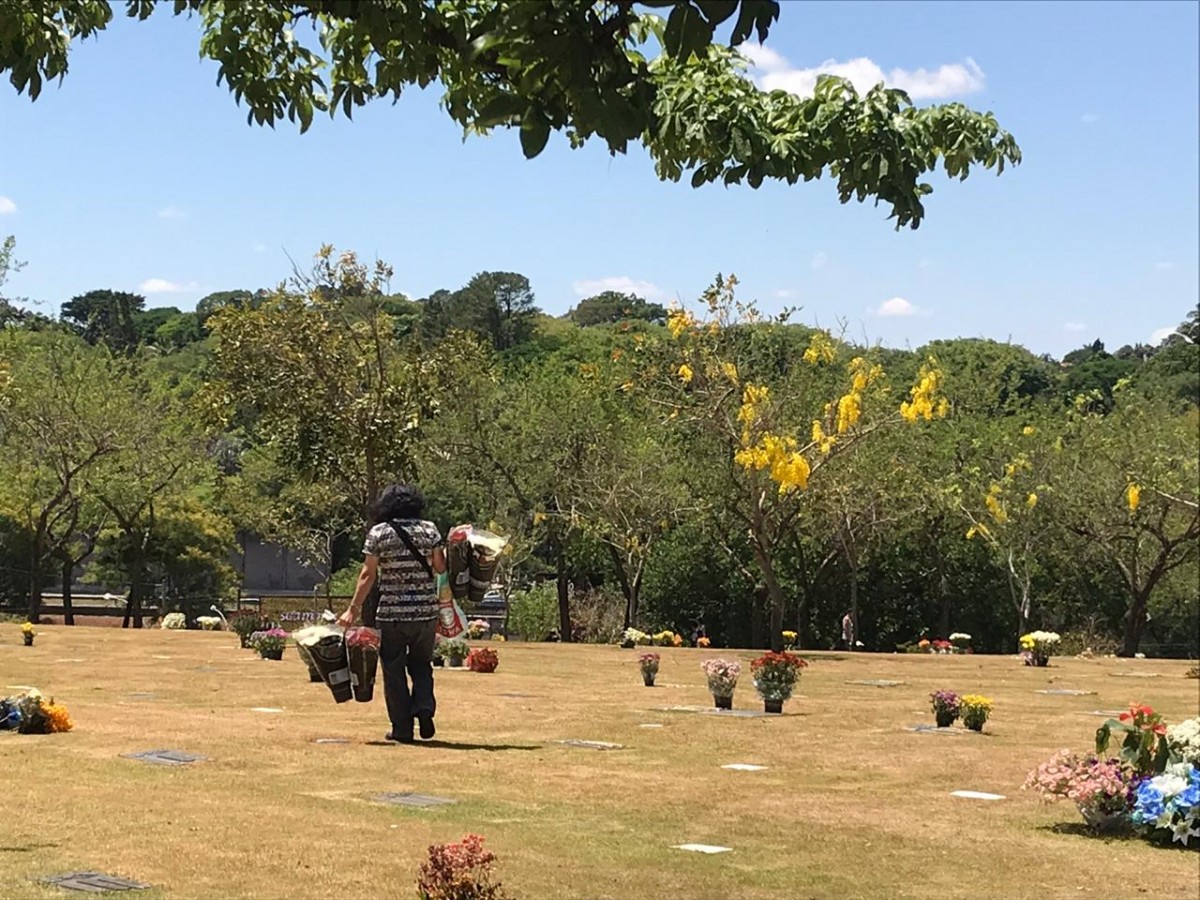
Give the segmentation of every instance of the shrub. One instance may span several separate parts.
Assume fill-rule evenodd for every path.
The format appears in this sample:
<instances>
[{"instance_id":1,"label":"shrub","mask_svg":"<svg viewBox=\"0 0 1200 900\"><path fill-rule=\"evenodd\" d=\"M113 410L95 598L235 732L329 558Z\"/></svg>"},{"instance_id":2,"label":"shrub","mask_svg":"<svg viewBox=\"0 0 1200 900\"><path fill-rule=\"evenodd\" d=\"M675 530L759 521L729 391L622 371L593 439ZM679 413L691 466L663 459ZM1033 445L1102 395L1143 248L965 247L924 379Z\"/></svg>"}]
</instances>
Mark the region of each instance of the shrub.
<instances>
[{"instance_id":1,"label":"shrub","mask_svg":"<svg viewBox=\"0 0 1200 900\"><path fill-rule=\"evenodd\" d=\"M510 599L509 612L509 630L518 634L526 641L541 641L559 626L558 600L556 586L551 583L541 583L527 590L513 592Z\"/></svg>"}]
</instances>

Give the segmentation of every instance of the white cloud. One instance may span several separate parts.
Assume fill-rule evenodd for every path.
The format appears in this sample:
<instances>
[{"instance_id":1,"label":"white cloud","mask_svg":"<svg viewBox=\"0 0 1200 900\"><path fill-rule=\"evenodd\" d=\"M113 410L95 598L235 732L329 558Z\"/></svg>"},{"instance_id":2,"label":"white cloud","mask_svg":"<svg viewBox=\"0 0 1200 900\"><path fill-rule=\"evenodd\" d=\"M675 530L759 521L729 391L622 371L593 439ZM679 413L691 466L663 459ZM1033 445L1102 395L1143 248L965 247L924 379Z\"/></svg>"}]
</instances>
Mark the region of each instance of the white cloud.
<instances>
[{"instance_id":1,"label":"white cloud","mask_svg":"<svg viewBox=\"0 0 1200 900\"><path fill-rule=\"evenodd\" d=\"M605 278L577 280L571 286L578 297L585 298L609 291L636 295L650 301L661 302L667 298L667 292L651 282L633 279L628 276L610 276Z\"/></svg>"},{"instance_id":2,"label":"white cloud","mask_svg":"<svg viewBox=\"0 0 1200 900\"><path fill-rule=\"evenodd\" d=\"M147 294L162 293L184 293L198 290L197 282L178 283L159 278L151 278L142 282L139 286L140 291Z\"/></svg>"},{"instance_id":3,"label":"white cloud","mask_svg":"<svg viewBox=\"0 0 1200 900\"><path fill-rule=\"evenodd\" d=\"M7 197L0 194L0 214L11 214L17 212L17 206L14 201Z\"/></svg>"},{"instance_id":4,"label":"white cloud","mask_svg":"<svg viewBox=\"0 0 1200 900\"><path fill-rule=\"evenodd\" d=\"M772 49L756 44L744 44L738 49L752 61L751 75L763 90L780 89L803 96L812 95L819 75L826 74L847 78L861 95L882 81L889 87L903 89L914 100L941 99L969 94L983 89L986 75L974 60L968 57L964 63L943 64L934 70L921 69L909 70L897 67L885 73L879 65L867 57L860 57L845 61L828 60L813 68L795 68L783 57Z\"/></svg>"},{"instance_id":5,"label":"white cloud","mask_svg":"<svg viewBox=\"0 0 1200 900\"><path fill-rule=\"evenodd\" d=\"M1081 121L1085 124L1093 124L1100 120L1100 115L1096 113L1090 112L1081 115Z\"/></svg>"},{"instance_id":6,"label":"white cloud","mask_svg":"<svg viewBox=\"0 0 1200 900\"><path fill-rule=\"evenodd\" d=\"M813 257L811 261L811 267L813 271L819 270L825 266L828 260L827 254L823 251L818 251Z\"/></svg>"},{"instance_id":7,"label":"white cloud","mask_svg":"<svg viewBox=\"0 0 1200 900\"><path fill-rule=\"evenodd\" d=\"M1168 326L1154 330L1149 337L1149 343L1154 347L1176 331L1176 326Z\"/></svg>"},{"instance_id":8,"label":"white cloud","mask_svg":"<svg viewBox=\"0 0 1200 900\"><path fill-rule=\"evenodd\" d=\"M1168 271L1174 268L1174 263L1169 261L1161 261L1156 263L1154 268L1159 271Z\"/></svg>"},{"instance_id":9,"label":"white cloud","mask_svg":"<svg viewBox=\"0 0 1200 900\"><path fill-rule=\"evenodd\" d=\"M1087 327L1085 323L1075 322L1074 321L1064 323L1064 329L1068 331L1077 332L1085 331Z\"/></svg>"},{"instance_id":10,"label":"white cloud","mask_svg":"<svg viewBox=\"0 0 1200 900\"><path fill-rule=\"evenodd\" d=\"M904 298L895 297L881 303L880 306L871 311L875 315L882 317L905 317L923 314L922 310Z\"/></svg>"},{"instance_id":11,"label":"white cloud","mask_svg":"<svg viewBox=\"0 0 1200 900\"><path fill-rule=\"evenodd\" d=\"M186 212L177 207L172 205L168 205L159 211L158 216L161 219L182 220L187 218Z\"/></svg>"}]
</instances>

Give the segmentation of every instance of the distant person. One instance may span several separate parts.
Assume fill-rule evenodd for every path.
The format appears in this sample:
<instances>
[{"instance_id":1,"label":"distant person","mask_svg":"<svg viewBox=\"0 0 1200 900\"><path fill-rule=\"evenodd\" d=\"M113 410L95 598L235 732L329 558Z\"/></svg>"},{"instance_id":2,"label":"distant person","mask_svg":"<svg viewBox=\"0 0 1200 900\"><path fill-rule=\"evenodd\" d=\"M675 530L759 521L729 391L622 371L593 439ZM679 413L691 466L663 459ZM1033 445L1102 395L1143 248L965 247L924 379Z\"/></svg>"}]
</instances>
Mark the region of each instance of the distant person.
<instances>
[{"instance_id":1,"label":"distant person","mask_svg":"<svg viewBox=\"0 0 1200 900\"><path fill-rule=\"evenodd\" d=\"M842 648L848 650L853 650L855 646L855 640L856 636L853 616L851 612L847 610L842 619Z\"/></svg>"},{"instance_id":2,"label":"distant person","mask_svg":"<svg viewBox=\"0 0 1200 900\"><path fill-rule=\"evenodd\" d=\"M350 605L338 620L343 626L350 626L358 619L373 585L378 581L378 602L373 615L367 614L366 621L381 632L380 654L388 713L392 727L385 739L405 744L414 743L414 717L419 723L420 738L429 739L435 735L434 717L436 710L432 663L439 609L435 575L446 572L444 541L435 524L421 519L426 501L417 486L391 485L380 494L373 516L376 523L367 533L364 545L364 561Z\"/></svg>"}]
</instances>

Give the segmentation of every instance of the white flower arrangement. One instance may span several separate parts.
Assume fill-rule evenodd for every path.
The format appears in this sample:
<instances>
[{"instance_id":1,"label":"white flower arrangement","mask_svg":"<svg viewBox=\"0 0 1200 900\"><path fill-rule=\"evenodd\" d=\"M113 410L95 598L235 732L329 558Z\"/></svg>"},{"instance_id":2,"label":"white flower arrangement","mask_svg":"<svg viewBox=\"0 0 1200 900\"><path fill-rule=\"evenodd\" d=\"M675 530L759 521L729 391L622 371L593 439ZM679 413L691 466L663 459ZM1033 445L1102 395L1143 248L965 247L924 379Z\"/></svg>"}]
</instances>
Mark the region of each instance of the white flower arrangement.
<instances>
[{"instance_id":1,"label":"white flower arrangement","mask_svg":"<svg viewBox=\"0 0 1200 900\"><path fill-rule=\"evenodd\" d=\"M953 642L963 641L964 642L968 642L972 639L970 634L959 632L949 634L949 640Z\"/></svg>"},{"instance_id":2,"label":"white flower arrangement","mask_svg":"<svg viewBox=\"0 0 1200 900\"><path fill-rule=\"evenodd\" d=\"M220 617L214 616L200 616L195 620L202 630L209 631L216 630L220 627L221 623Z\"/></svg>"},{"instance_id":3,"label":"white flower arrangement","mask_svg":"<svg viewBox=\"0 0 1200 900\"><path fill-rule=\"evenodd\" d=\"M622 639L622 643L640 646L648 646L651 642L651 635L632 627L627 629L623 632Z\"/></svg>"},{"instance_id":4,"label":"white flower arrangement","mask_svg":"<svg viewBox=\"0 0 1200 900\"><path fill-rule=\"evenodd\" d=\"M181 612L173 612L165 615L161 620L160 627L166 630L182 630L186 628L187 622L185 614Z\"/></svg>"},{"instance_id":5,"label":"white flower arrangement","mask_svg":"<svg viewBox=\"0 0 1200 900\"><path fill-rule=\"evenodd\" d=\"M1184 720L1167 728L1166 737L1171 755L1179 760L1200 768L1200 717Z\"/></svg>"}]
</instances>

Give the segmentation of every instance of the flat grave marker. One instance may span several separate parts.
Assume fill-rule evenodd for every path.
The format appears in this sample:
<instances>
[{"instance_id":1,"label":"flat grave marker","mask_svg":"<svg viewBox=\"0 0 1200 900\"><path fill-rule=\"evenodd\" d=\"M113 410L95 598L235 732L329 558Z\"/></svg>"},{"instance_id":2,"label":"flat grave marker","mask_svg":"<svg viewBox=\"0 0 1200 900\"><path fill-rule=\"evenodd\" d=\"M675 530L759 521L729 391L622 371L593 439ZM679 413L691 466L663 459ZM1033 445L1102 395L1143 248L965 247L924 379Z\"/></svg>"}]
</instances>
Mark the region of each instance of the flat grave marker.
<instances>
[{"instance_id":1,"label":"flat grave marker","mask_svg":"<svg viewBox=\"0 0 1200 900\"><path fill-rule=\"evenodd\" d=\"M616 743L601 741L573 739L557 740L555 743L578 748L606 751L625 749L624 745Z\"/></svg>"},{"instance_id":2,"label":"flat grave marker","mask_svg":"<svg viewBox=\"0 0 1200 900\"><path fill-rule=\"evenodd\" d=\"M1113 677L1142 678L1156 678L1163 677L1158 673L1132 672L1113 672L1115 673L1108 673Z\"/></svg>"},{"instance_id":3,"label":"flat grave marker","mask_svg":"<svg viewBox=\"0 0 1200 900\"><path fill-rule=\"evenodd\" d=\"M42 883L64 889L95 893L114 891L145 890L151 886L130 880L95 872L77 872L52 876L42 879Z\"/></svg>"},{"instance_id":4,"label":"flat grave marker","mask_svg":"<svg viewBox=\"0 0 1200 900\"><path fill-rule=\"evenodd\" d=\"M455 804L456 800L411 792L386 792L372 795L371 799L376 802L415 808L431 808Z\"/></svg>"},{"instance_id":5,"label":"flat grave marker","mask_svg":"<svg viewBox=\"0 0 1200 900\"><path fill-rule=\"evenodd\" d=\"M284 712L283 708L265 707L253 707L251 711L268 714L278 714Z\"/></svg>"},{"instance_id":6,"label":"flat grave marker","mask_svg":"<svg viewBox=\"0 0 1200 900\"><path fill-rule=\"evenodd\" d=\"M1085 715L1109 718L1115 718L1129 711L1127 710L1094 710L1083 714Z\"/></svg>"},{"instance_id":7,"label":"flat grave marker","mask_svg":"<svg viewBox=\"0 0 1200 900\"><path fill-rule=\"evenodd\" d=\"M659 729L665 727L660 723L643 723L638 725L640 728L653 729Z\"/></svg>"},{"instance_id":8,"label":"flat grave marker","mask_svg":"<svg viewBox=\"0 0 1200 900\"><path fill-rule=\"evenodd\" d=\"M906 730L913 733L922 734L941 734L951 736L956 736L959 732L951 728L940 728L934 725L926 724L915 724L917 725L906 726Z\"/></svg>"},{"instance_id":9,"label":"flat grave marker","mask_svg":"<svg viewBox=\"0 0 1200 900\"><path fill-rule=\"evenodd\" d=\"M781 717L776 713L767 713L761 710L739 709L726 710L709 707L683 705L681 706L660 707L650 710L654 712L681 712L733 718L744 718Z\"/></svg>"},{"instance_id":10,"label":"flat grave marker","mask_svg":"<svg viewBox=\"0 0 1200 900\"><path fill-rule=\"evenodd\" d=\"M722 769L737 771L744 771L749 772L764 771L768 767L754 764L736 763L726 764L721 766Z\"/></svg>"},{"instance_id":11,"label":"flat grave marker","mask_svg":"<svg viewBox=\"0 0 1200 900\"><path fill-rule=\"evenodd\" d=\"M1006 799L1004 795L968 790L957 790L951 792L951 796L968 799L973 799L987 801L996 801Z\"/></svg>"},{"instance_id":12,"label":"flat grave marker","mask_svg":"<svg viewBox=\"0 0 1200 900\"><path fill-rule=\"evenodd\" d=\"M321 745L332 744L347 744L351 743L348 738L334 737L321 737L313 740L313 743Z\"/></svg>"},{"instance_id":13,"label":"flat grave marker","mask_svg":"<svg viewBox=\"0 0 1200 900\"><path fill-rule=\"evenodd\" d=\"M1095 691L1080 690L1072 689L1042 689L1035 692L1046 695L1071 696L1075 696L1096 695Z\"/></svg>"},{"instance_id":14,"label":"flat grave marker","mask_svg":"<svg viewBox=\"0 0 1200 900\"><path fill-rule=\"evenodd\" d=\"M882 688L887 688L905 685L907 682L879 679L867 679L865 680L853 680L845 682L845 684L871 686Z\"/></svg>"},{"instance_id":15,"label":"flat grave marker","mask_svg":"<svg viewBox=\"0 0 1200 900\"><path fill-rule=\"evenodd\" d=\"M175 766L184 765L196 762L205 761L206 757L179 750L165 749L157 749L124 754L120 754L124 758L138 760L149 764Z\"/></svg>"},{"instance_id":16,"label":"flat grave marker","mask_svg":"<svg viewBox=\"0 0 1200 900\"><path fill-rule=\"evenodd\" d=\"M732 848L722 846L693 843L686 843L679 845L673 845L670 849L675 849L706 854L716 854L728 852L732 852Z\"/></svg>"}]
</instances>

